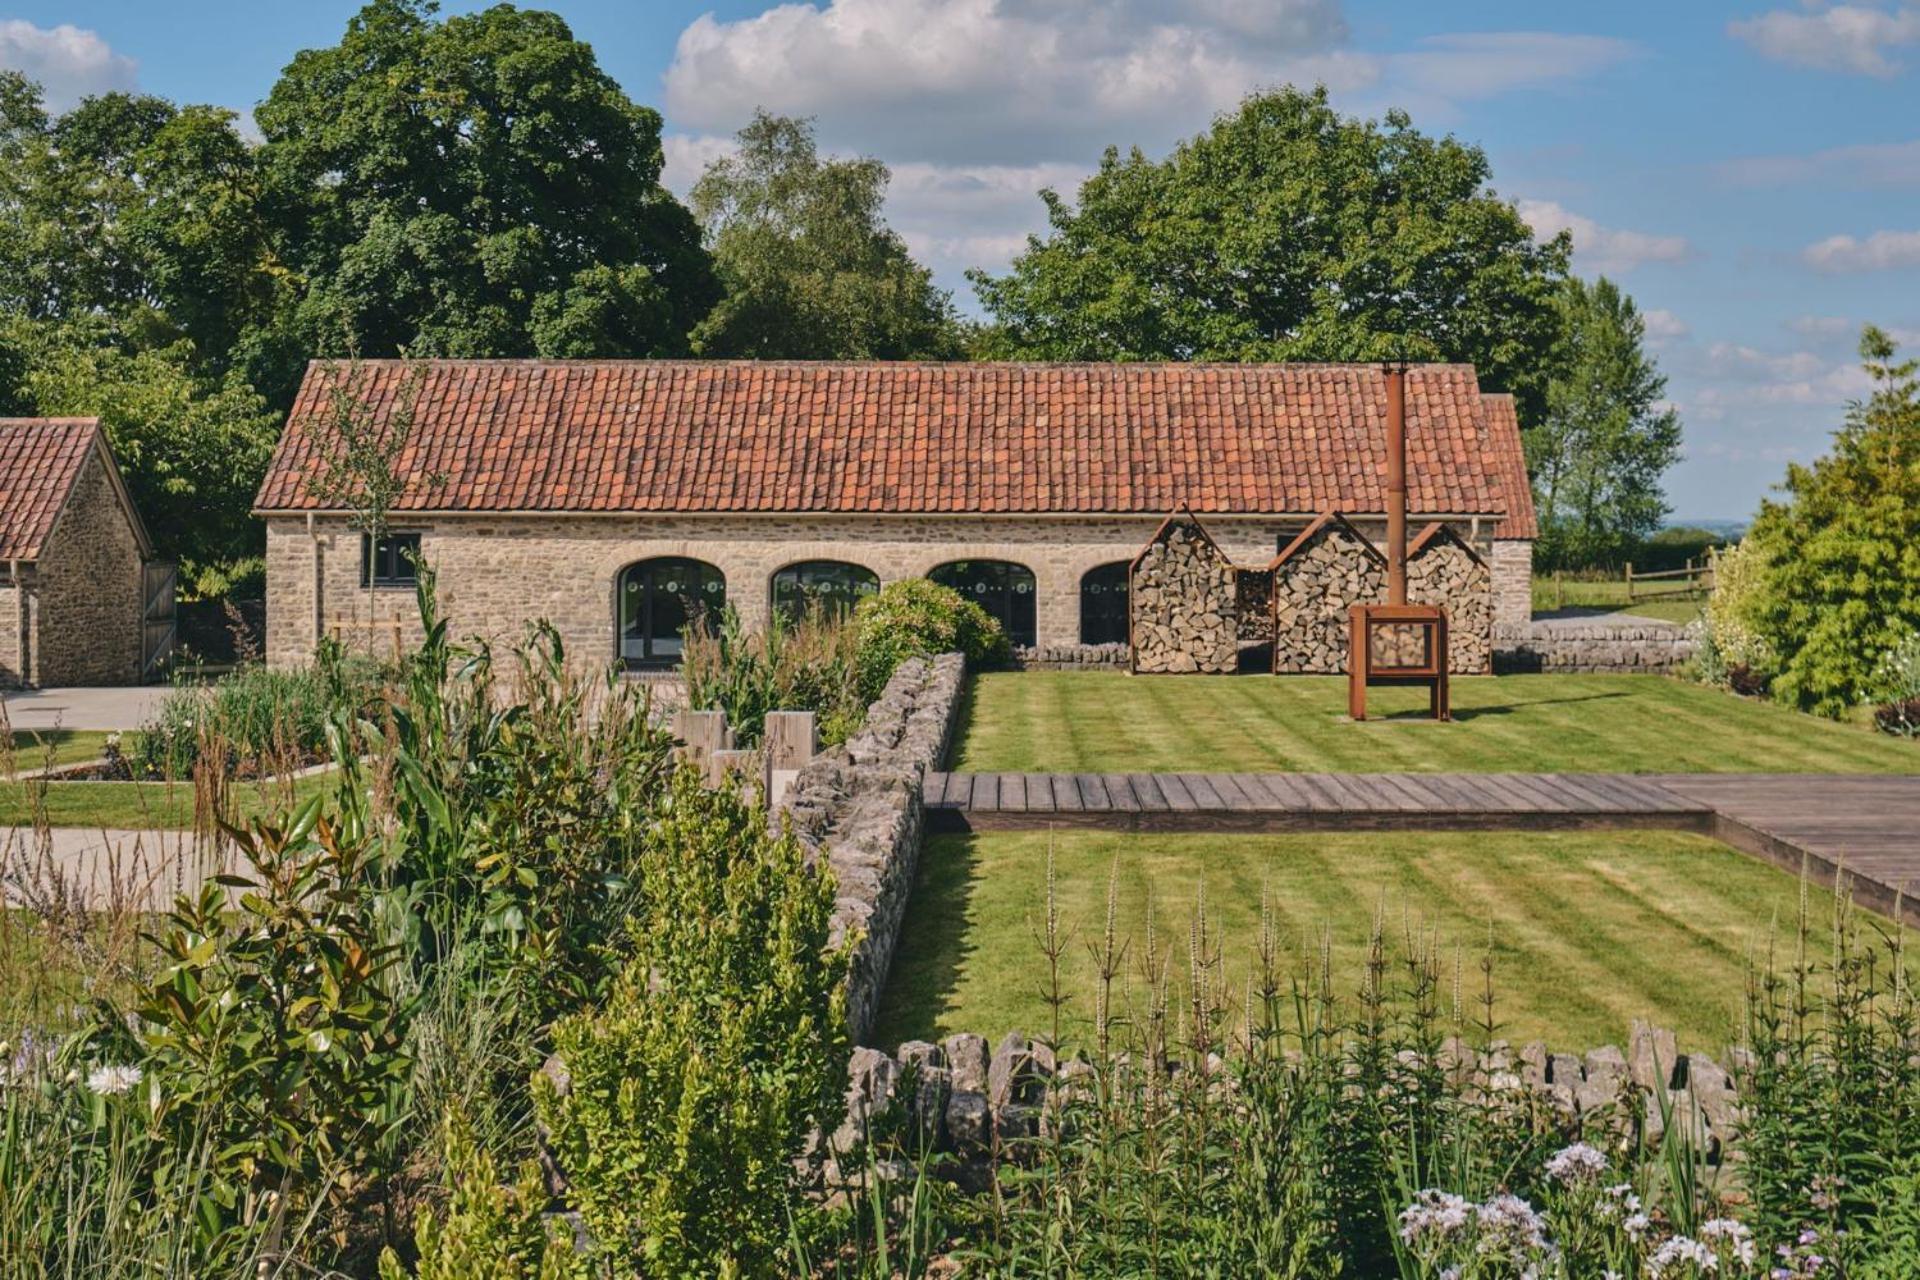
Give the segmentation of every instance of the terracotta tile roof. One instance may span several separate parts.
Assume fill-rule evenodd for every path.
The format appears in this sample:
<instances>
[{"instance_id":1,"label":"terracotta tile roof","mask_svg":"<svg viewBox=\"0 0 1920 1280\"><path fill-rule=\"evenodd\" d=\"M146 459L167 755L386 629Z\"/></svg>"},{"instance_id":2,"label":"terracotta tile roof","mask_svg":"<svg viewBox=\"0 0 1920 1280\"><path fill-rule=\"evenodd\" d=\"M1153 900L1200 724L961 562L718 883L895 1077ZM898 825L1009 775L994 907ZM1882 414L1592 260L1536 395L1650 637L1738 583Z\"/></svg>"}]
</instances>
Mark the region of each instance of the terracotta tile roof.
<instances>
[{"instance_id":1,"label":"terracotta tile roof","mask_svg":"<svg viewBox=\"0 0 1920 1280\"><path fill-rule=\"evenodd\" d=\"M10 560L37 561L78 478L100 430L96 419L24 419L0 418L0 563Z\"/></svg>"},{"instance_id":2,"label":"terracotta tile roof","mask_svg":"<svg viewBox=\"0 0 1920 1280\"><path fill-rule=\"evenodd\" d=\"M399 462L409 484L398 511L1027 513L1166 512L1185 502L1196 514L1383 510L1385 381L1376 365L433 361L421 367L412 437ZM1505 514L1476 377L1469 365L1417 366L1407 378L1411 507L1421 514ZM262 511L323 509L310 490L316 449L311 430L347 369L336 361L311 364L255 506ZM399 362L367 362L359 395L389 413L409 374Z\"/></svg>"},{"instance_id":3,"label":"terracotta tile roof","mask_svg":"<svg viewBox=\"0 0 1920 1280\"><path fill-rule=\"evenodd\" d=\"M1486 412L1489 452L1498 475L1506 517L1496 526L1493 537L1503 539L1535 539L1539 534L1515 401L1510 394L1487 393L1482 397Z\"/></svg>"}]
</instances>

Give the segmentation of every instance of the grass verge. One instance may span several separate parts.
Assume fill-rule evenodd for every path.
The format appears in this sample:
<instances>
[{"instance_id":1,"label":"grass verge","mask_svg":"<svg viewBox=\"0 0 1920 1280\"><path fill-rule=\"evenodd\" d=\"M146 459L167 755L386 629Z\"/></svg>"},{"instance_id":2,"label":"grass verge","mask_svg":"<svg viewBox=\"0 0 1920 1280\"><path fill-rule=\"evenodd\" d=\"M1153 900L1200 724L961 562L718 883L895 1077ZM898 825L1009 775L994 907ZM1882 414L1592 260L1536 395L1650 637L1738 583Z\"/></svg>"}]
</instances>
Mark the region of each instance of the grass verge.
<instances>
[{"instance_id":1,"label":"grass verge","mask_svg":"<svg viewBox=\"0 0 1920 1280\"><path fill-rule=\"evenodd\" d=\"M1538 1038L1568 1052L1624 1041L1633 1017L1675 1028L1684 1044L1717 1053L1736 1029L1750 956L1763 959L1775 932L1790 946L1802 885L1796 879L1700 836L1664 832L1153 836L1075 831L934 836L925 847L873 1043L882 1046L969 1030L996 1038L1011 1030L1044 1035L1052 1026L1044 983L1048 966L1035 937L1045 913L1048 850L1053 851L1057 900L1071 937L1062 955L1063 1031L1081 1041L1091 1020L1110 874L1114 885L1118 931L1130 950L1115 996L1115 1009L1141 1010L1149 898L1159 950L1172 953L1175 993L1184 983L1194 911L1204 895L1208 925L1221 950L1220 978L1230 996L1243 991L1256 956L1263 899L1295 974L1304 949L1330 945L1341 997L1352 997L1376 914L1394 944L1410 929L1429 931L1458 977L1457 996L1469 1020L1478 1020L1483 957L1491 954L1499 1033L1517 1042ZM1833 895L1809 886L1815 950L1828 946Z\"/></svg>"},{"instance_id":2,"label":"grass verge","mask_svg":"<svg viewBox=\"0 0 1920 1280\"><path fill-rule=\"evenodd\" d=\"M10 732L10 750L0 760L0 771L10 763L13 770L27 771L44 767L96 760L104 754L107 732L98 730L18 730Z\"/></svg>"},{"instance_id":3,"label":"grass verge","mask_svg":"<svg viewBox=\"0 0 1920 1280\"><path fill-rule=\"evenodd\" d=\"M31 782L0 784L0 827L35 825L38 820L55 827L138 830L193 827L194 793L192 782ZM244 820L277 813L320 791L332 781L325 774L299 778L291 782L234 783L230 792L238 819Z\"/></svg>"},{"instance_id":4,"label":"grass verge","mask_svg":"<svg viewBox=\"0 0 1920 1280\"><path fill-rule=\"evenodd\" d=\"M1897 740L1857 725L1832 722L1694 684L1658 677L1525 675L1458 678L1452 682L1455 722L1446 726L1421 719L1346 720L1346 679L1340 676L1128 677L1106 671L986 673L972 682L956 769L966 771L1132 771L1920 772L1920 743ZM1372 689L1369 702L1375 715L1408 714L1425 708L1423 690Z\"/></svg>"}]
</instances>

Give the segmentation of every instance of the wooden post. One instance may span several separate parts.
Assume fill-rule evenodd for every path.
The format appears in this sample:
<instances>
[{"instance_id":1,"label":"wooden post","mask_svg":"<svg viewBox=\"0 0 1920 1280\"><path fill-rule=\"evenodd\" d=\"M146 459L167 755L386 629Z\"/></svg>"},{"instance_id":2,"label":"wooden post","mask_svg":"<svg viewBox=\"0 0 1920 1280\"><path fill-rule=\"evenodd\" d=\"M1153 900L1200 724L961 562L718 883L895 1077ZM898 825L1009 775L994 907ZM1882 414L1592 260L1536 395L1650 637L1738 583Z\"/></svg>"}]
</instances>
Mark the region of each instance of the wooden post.
<instances>
[{"instance_id":1,"label":"wooden post","mask_svg":"<svg viewBox=\"0 0 1920 1280\"><path fill-rule=\"evenodd\" d=\"M819 749L819 738L815 714L811 712L775 711L766 714L763 741L765 758L767 802L770 810L778 810L788 789L800 771Z\"/></svg>"},{"instance_id":2,"label":"wooden post","mask_svg":"<svg viewBox=\"0 0 1920 1280\"><path fill-rule=\"evenodd\" d=\"M682 709L674 716L673 733L684 744L680 749L681 758L701 771L704 776L709 776L710 763L714 755L732 747L733 736L727 725L725 711L704 711Z\"/></svg>"},{"instance_id":3,"label":"wooden post","mask_svg":"<svg viewBox=\"0 0 1920 1280\"><path fill-rule=\"evenodd\" d=\"M1563 610L1565 606L1564 582L1563 571L1554 570L1555 611Z\"/></svg>"},{"instance_id":4,"label":"wooden post","mask_svg":"<svg viewBox=\"0 0 1920 1280\"><path fill-rule=\"evenodd\" d=\"M1626 599L1628 603L1632 603L1634 599L1634 572L1632 562L1625 563Z\"/></svg>"},{"instance_id":5,"label":"wooden post","mask_svg":"<svg viewBox=\"0 0 1920 1280\"><path fill-rule=\"evenodd\" d=\"M705 771L706 784L710 788L717 788L724 785L730 775L737 774L745 776L755 754L751 751L726 748L711 753L707 759Z\"/></svg>"}]
</instances>

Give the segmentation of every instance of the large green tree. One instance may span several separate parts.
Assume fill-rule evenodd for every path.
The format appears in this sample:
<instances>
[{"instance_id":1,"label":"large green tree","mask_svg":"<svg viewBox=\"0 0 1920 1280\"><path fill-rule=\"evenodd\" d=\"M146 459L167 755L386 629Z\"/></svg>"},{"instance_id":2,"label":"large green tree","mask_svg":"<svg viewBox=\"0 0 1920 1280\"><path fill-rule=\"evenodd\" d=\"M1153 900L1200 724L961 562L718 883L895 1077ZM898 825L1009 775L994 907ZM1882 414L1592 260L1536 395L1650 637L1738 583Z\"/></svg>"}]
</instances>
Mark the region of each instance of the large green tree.
<instances>
[{"instance_id":1,"label":"large green tree","mask_svg":"<svg viewBox=\"0 0 1920 1280\"><path fill-rule=\"evenodd\" d=\"M251 334L268 326L288 295L262 213L253 153L235 129L233 112L202 106L179 107L159 97L118 93L92 97L58 117L44 111L39 88L15 72L0 72L0 307L32 319L59 323L104 317L126 338L160 348L188 340L196 363L223 372Z\"/></svg>"},{"instance_id":2,"label":"large green tree","mask_svg":"<svg viewBox=\"0 0 1920 1280\"><path fill-rule=\"evenodd\" d=\"M1645 323L1631 299L1604 277L1592 283L1569 277L1561 288L1562 342L1552 361L1544 414L1526 436L1541 525L1543 565L1616 562L1657 529L1668 511L1660 479L1680 455L1681 425L1677 412L1664 401L1666 380L1645 349Z\"/></svg>"},{"instance_id":3,"label":"large green tree","mask_svg":"<svg viewBox=\"0 0 1920 1280\"><path fill-rule=\"evenodd\" d=\"M1560 322L1555 300L1571 246L1565 235L1540 244L1513 206L1491 191L1485 153L1450 138L1429 138L1396 111L1383 124L1341 117L1323 92L1288 89L1252 97L1162 161L1110 149L1071 206L1055 192L1043 190L1051 231L1032 240L1006 276L973 275L981 300L999 325L991 345L997 355L1046 359L1368 360L1394 357L1472 361L1488 389L1515 392L1524 423L1539 417Z\"/></svg>"},{"instance_id":4,"label":"large green tree","mask_svg":"<svg viewBox=\"0 0 1920 1280\"><path fill-rule=\"evenodd\" d=\"M787 359L893 359L950 357L958 353L957 328L949 296L912 257L881 215L890 171L872 158L824 160L818 155L811 122L759 113L738 135L739 151L714 162L693 189L691 204L704 229L726 296L693 333L693 346L701 355Z\"/></svg>"},{"instance_id":5,"label":"large green tree","mask_svg":"<svg viewBox=\"0 0 1920 1280\"><path fill-rule=\"evenodd\" d=\"M1861 356L1875 388L1869 398L1851 405L1829 453L1809 467L1791 466L1784 484L1785 501L1765 503L1748 537L1766 566L1746 619L1764 642L1775 668L1773 690L1782 700L1835 716L1876 695L1875 671L1884 654L1920 626L1920 362L1898 359L1894 341L1871 326L1862 333Z\"/></svg>"},{"instance_id":6,"label":"large green tree","mask_svg":"<svg viewBox=\"0 0 1920 1280\"><path fill-rule=\"evenodd\" d=\"M693 217L659 183L663 160L658 113L632 103L557 14L500 6L442 21L425 0L374 0L353 17L340 44L297 54L255 115L266 140L260 158L284 252L303 283L295 328L311 352L465 356L643 356L685 352L688 333L714 302L718 290Z\"/></svg>"}]
</instances>

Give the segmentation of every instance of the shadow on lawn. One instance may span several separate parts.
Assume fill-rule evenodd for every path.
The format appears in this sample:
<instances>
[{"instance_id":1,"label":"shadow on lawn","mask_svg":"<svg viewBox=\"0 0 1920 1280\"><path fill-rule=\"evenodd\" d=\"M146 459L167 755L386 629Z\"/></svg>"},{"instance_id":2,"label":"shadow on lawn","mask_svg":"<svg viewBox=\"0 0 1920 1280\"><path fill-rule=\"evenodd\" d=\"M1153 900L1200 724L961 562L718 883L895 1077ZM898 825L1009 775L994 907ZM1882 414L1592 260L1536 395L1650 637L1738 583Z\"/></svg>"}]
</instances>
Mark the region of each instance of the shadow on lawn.
<instances>
[{"instance_id":1,"label":"shadow on lawn","mask_svg":"<svg viewBox=\"0 0 1920 1280\"><path fill-rule=\"evenodd\" d=\"M977 948L969 938L969 911L980 859L976 835L947 835L927 838L922 850L916 879L889 973L888 983L871 1039L873 1046L890 1050L906 1040L937 1038L941 1015L948 1011L963 966Z\"/></svg>"},{"instance_id":2,"label":"shadow on lawn","mask_svg":"<svg viewBox=\"0 0 1920 1280\"><path fill-rule=\"evenodd\" d=\"M1468 721L1484 716L1499 716L1510 715L1518 711L1547 706L1626 698L1632 696L1624 691L1611 691L1564 697L1520 700L1499 705L1472 707L1455 707L1451 713L1455 721ZM1401 713L1399 718L1411 718Z\"/></svg>"}]
</instances>

